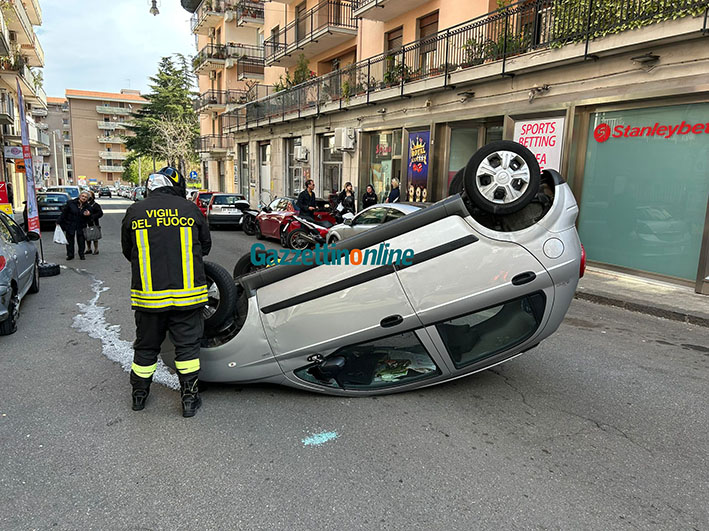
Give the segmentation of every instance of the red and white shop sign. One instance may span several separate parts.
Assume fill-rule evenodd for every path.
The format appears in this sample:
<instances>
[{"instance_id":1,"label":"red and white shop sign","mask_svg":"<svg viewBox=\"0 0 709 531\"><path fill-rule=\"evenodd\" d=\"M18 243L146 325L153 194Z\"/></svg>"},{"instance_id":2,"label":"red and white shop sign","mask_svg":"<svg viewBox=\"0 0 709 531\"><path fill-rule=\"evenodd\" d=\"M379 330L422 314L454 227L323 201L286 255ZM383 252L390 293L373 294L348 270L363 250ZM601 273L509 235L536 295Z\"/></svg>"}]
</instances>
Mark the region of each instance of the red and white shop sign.
<instances>
[{"instance_id":1,"label":"red and white shop sign","mask_svg":"<svg viewBox=\"0 0 709 531\"><path fill-rule=\"evenodd\" d=\"M541 170L550 169L559 170L561 164L562 146L565 117L557 118L517 121L514 128L514 141L524 145L535 154Z\"/></svg>"},{"instance_id":2,"label":"red and white shop sign","mask_svg":"<svg viewBox=\"0 0 709 531\"><path fill-rule=\"evenodd\" d=\"M709 134L709 123L702 123L692 124L682 121L682 124L664 124L656 123L652 126L615 125L613 128L607 123L601 123L595 127L593 134L596 141L602 143L607 141L612 138L658 137L660 138L669 139L679 135L691 135Z\"/></svg>"}]
</instances>

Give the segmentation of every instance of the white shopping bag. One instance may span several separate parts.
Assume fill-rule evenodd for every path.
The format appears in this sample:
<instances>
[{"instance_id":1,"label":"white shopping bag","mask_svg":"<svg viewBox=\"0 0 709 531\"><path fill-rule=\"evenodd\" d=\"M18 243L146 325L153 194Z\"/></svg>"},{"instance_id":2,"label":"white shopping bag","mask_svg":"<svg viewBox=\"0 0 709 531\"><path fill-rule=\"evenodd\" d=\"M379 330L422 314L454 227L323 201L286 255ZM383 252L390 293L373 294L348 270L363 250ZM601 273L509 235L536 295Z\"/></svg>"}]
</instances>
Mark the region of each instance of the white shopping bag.
<instances>
[{"instance_id":1,"label":"white shopping bag","mask_svg":"<svg viewBox=\"0 0 709 531\"><path fill-rule=\"evenodd\" d=\"M53 240L54 242L55 243L63 245L67 245L68 243L65 234L59 225L57 225L55 229Z\"/></svg>"}]
</instances>

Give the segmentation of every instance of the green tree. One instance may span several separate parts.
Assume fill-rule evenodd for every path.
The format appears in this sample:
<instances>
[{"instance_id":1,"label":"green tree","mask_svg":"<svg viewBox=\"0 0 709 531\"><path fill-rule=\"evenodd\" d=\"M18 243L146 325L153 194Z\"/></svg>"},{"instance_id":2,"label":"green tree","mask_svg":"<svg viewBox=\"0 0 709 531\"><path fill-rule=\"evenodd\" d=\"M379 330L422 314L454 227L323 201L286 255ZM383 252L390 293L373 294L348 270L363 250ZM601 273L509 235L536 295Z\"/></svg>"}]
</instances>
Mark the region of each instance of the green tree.
<instances>
[{"instance_id":1,"label":"green tree","mask_svg":"<svg viewBox=\"0 0 709 531\"><path fill-rule=\"evenodd\" d=\"M137 155L134 153L125 160L123 162L124 171L121 178L136 185L142 185L153 170L153 163L151 157ZM156 160L156 167L159 168L166 165L165 161L161 160Z\"/></svg>"},{"instance_id":2,"label":"green tree","mask_svg":"<svg viewBox=\"0 0 709 531\"><path fill-rule=\"evenodd\" d=\"M136 135L125 137L126 147L137 155L164 160L169 164L178 167L183 173L190 162L194 162L196 158L194 143L199 134L198 118L192 106L194 94L195 79L188 61L182 54L164 58L159 62L157 74L151 78L151 93L144 96L149 102L135 113L131 125L127 128Z\"/></svg>"}]
</instances>

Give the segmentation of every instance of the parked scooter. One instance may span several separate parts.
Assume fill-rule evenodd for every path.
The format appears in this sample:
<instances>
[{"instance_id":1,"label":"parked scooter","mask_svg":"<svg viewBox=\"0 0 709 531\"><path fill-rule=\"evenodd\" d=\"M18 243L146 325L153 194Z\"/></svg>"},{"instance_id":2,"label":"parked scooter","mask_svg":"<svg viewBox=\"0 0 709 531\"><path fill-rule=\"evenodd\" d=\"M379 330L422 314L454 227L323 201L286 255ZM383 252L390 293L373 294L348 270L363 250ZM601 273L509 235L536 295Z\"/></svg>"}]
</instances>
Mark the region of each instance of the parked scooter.
<instances>
[{"instance_id":1,"label":"parked scooter","mask_svg":"<svg viewBox=\"0 0 709 531\"><path fill-rule=\"evenodd\" d=\"M288 231L288 225L283 229L283 233L288 235L288 247L297 250L302 250L313 247L316 245L326 245L326 236L328 228L313 221L312 219L297 215L293 215L289 220L289 224L296 222L299 224L298 228Z\"/></svg>"}]
</instances>

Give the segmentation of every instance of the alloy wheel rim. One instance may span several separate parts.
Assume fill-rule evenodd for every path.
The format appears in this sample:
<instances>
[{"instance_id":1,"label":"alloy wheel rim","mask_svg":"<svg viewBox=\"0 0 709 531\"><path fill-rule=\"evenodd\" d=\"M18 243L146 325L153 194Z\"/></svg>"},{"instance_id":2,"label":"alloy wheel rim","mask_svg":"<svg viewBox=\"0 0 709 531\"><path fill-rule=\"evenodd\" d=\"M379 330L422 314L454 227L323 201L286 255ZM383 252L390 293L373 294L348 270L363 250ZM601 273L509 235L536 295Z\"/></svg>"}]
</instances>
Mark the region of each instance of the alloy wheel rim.
<instances>
[{"instance_id":1,"label":"alloy wheel rim","mask_svg":"<svg viewBox=\"0 0 709 531\"><path fill-rule=\"evenodd\" d=\"M216 312L219 306L220 302L220 296L218 288L215 282L211 281L208 287L208 301L203 308L203 316L206 320L213 316Z\"/></svg>"},{"instance_id":2,"label":"alloy wheel rim","mask_svg":"<svg viewBox=\"0 0 709 531\"><path fill-rule=\"evenodd\" d=\"M483 197L492 203L503 204L513 203L521 198L529 187L530 179L530 170L525 160L518 154L510 151L500 150L487 155L477 168L475 181L478 190Z\"/></svg>"}]
</instances>

